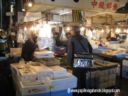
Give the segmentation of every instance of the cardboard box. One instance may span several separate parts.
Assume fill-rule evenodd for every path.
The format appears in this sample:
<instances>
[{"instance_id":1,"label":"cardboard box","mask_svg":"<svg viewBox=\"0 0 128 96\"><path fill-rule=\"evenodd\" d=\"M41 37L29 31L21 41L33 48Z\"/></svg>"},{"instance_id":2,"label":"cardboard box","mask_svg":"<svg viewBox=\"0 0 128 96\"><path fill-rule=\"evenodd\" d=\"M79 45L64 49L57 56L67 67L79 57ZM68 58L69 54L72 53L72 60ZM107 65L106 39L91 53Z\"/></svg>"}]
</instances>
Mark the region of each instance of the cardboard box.
<instances>
[{"instance_id":1,"label":"cardboard box","mask_svg":"<svg viewBox=\"0 0 128 96\"><path fill-rule=\"evenodd\" d=\"M20 57L21 55L22 49L20 48L10 48L10 55L16 57Z\"/></svg>"}]
</instances>

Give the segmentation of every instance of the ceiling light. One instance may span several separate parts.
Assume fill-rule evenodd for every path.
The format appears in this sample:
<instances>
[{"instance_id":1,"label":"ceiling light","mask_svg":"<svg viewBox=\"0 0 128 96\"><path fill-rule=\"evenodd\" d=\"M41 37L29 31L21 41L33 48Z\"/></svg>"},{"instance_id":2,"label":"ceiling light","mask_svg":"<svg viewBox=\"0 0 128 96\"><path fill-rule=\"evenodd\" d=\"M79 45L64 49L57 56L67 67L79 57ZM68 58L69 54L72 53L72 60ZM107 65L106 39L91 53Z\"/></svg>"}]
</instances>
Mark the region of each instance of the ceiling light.
<instances>
[{"instance_id":1,"label":"ceiling light","mask_svg":"<svg viewBox=\"0 0 128 96\"><path fill-rule=\"evenodd\" d=\"M60 16L70 14L72 12L70 11L66 11L68 12L64 12L59 14Z\"/></svg>"},{"instance_id":2,"label":"ceiling light","mask_svg":"<svg viewBox=\"0 0 128 96\"><path fill-rule=\"evenodd\" d=\"M117 34L121 33L121 29L120 28L116 28L115 31L116 35Z\"/></svg>"},{"instance_id":3,"label":"ceiling light","mask_svg":"<svg viewBox=\"0 0 128 96\"><path fill-rule=\"evenodd\" d=\"M83 25L80 29L82 32L85 31L85 27Z\"/></svg>"},{"instance_id":4,"label":"ceiling light","mask_svg":"<svg viewBox=\"0 0 128 96\"><path fill-rule=\"evenodd\" d=\"M74 2L78 3L80 1L78 0L74 0Z\"/></svg>"},{"instance_id":5,"label":"ceiling light","mask_svg":"<svg viewBox=\"0 0 128 96\"><path fill-rule=\"evenodd\" d=\"M67 32L68 30L68 33L71 29L72 28L68 26L66 29Z\"/></svg>"},{"instance_id":6,"label":"ceiling light","mask_svg":"<svg viewBox=\"0 0 128 96\"><path fill-rule=\"evenodd\" d=\"M27 31L27 27L24 27L24 31Z\"/></svg>"},{"instance_id":7,"label":"ceiling light","mask_svg":"<svg viewBox=\"0 0 128 96\"><path fill-rule=\"evenodd\" d=\"M28 2L28 7L32 7L33 5L33 3L32 2Z\"/></svg>"},{"instance_id":8,"label":"ceiling light","mask_svg":"<svg viewBox=\"0 0 128 96\"><path fill-rule=\"evenodd\" d=\"M22 10L24 13L26 11L24 7Z\"/></svg>"}]
</instances>

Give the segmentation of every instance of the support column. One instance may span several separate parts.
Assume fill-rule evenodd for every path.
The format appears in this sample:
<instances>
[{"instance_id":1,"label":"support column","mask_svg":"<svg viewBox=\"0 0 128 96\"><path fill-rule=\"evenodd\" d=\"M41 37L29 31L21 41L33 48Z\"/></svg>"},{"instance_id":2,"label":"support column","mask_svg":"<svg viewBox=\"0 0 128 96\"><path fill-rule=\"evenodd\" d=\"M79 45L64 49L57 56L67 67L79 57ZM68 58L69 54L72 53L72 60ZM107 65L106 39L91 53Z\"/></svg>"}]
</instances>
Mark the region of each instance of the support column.
<instances>
[{"instance_id":1,"label":"support column","mask_svg":"<svg viewBox=\"0 0 128 96\"><path fill-rule=\"evenodd\" d=\"M3 11L2 0L0 0L0 28L4 27L2 26L3 24L2 25L3 17Z\"/></svg>"}]
</instances>

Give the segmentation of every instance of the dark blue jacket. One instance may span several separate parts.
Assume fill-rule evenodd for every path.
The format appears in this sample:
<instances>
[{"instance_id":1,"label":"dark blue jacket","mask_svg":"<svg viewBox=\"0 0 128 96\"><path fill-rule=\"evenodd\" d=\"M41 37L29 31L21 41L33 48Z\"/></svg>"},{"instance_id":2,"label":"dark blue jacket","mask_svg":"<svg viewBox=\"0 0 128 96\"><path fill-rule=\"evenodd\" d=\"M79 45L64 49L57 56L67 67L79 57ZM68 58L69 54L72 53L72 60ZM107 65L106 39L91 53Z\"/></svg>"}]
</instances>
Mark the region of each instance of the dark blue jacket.
<instances>
[{"instance_id":1,"label":"dark blue jacket","mask_svg":"<svg viewBox=\"0 0 128 96\"><path fill-rule=\"evenodd\" d=\"M79 38L75 36L73 37L69 40L68 49L67 63L71 65L73 64L74 54L81 53L87 53L92 54L92 48L90 44L87 39L88 38L86 38L82 36L79 37L81 38ZM82 43L83 47L81 45Z\"/></svg>"}]
</instances>

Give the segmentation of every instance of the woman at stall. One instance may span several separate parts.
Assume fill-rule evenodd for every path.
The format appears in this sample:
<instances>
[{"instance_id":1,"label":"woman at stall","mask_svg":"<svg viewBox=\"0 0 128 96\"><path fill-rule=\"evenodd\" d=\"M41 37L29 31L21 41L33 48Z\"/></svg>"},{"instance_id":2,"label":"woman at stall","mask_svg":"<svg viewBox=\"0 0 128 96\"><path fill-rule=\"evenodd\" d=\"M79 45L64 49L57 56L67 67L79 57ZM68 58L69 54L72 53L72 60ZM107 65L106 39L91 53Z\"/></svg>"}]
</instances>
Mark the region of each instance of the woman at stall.
<instances>
[{"instance_id":1,"label":"woman at stall","mask_svg":"<svg viewBox=\"0 0 128 96\"><path fill-rule=\"evenodd\" d=\"M74 59L75 61L75 56L78 54L87 54L85 53L90 54L92 54L92 48L86 37L82 36L80 33L80 27L78 26L73 26L72 29L71 34L72 36L70 40L69 39L68 50L68 54L67 58L68 64L69 64L71 65L73 69L73 73L78 79L77 88L82 89L80 88L85 88L85 80L86 76L85 75L85 71L86 71L84 67L80 67L76 65L75 64Z\"/></svg>"},{"instance_id":2,"label":"woman at stall","mask_svg":"<svg viewBox=\"0 0 128 96\"><path fill-rule=\"evenodd\" d=\"M22 52L21 57L27 62L28 61L32 61L34 58L34 53L37 47L36 41L37 43L37 37L34 33L30 33L29 36L28 40L26 41L22 48Z\"/></svg>"}]
</instances>

